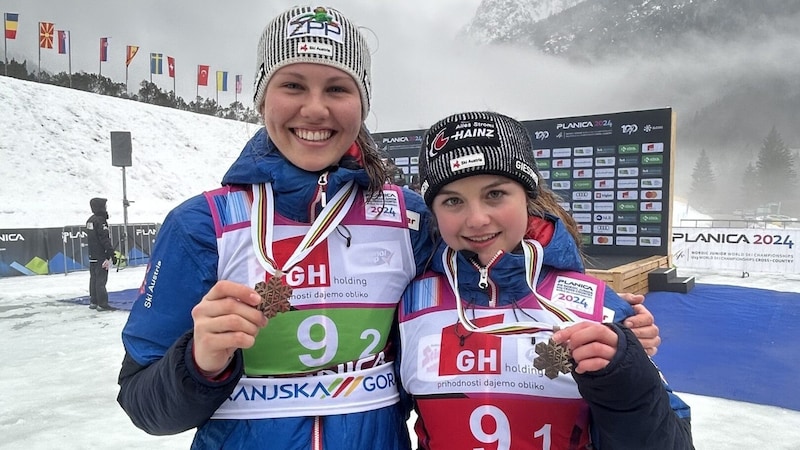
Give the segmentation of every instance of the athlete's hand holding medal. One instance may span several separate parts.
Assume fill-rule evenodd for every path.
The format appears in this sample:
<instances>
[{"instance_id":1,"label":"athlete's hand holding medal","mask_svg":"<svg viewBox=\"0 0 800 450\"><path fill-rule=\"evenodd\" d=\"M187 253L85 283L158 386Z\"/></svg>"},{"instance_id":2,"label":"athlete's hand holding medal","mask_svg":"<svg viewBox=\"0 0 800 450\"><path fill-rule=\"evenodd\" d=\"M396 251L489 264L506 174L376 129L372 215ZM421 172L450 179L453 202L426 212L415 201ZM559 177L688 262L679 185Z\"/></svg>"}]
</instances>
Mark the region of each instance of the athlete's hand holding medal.
<instances>
[{"instance_id":1,"label":"athlete's hand holding medal","mask_svg":"<svg viewBox=\"0 0 800 450\"><path fill-rule=\"evenodd\" d=\"M216 377L226 369L236 349L253 347L258 331L268 324L268 318L258 308L263 298L253 289L245 285L225 280L217 282L193 309L192 314L194 322L193 352L195 363L203 375L210 378Z\"/></svg>"}]
</instances>

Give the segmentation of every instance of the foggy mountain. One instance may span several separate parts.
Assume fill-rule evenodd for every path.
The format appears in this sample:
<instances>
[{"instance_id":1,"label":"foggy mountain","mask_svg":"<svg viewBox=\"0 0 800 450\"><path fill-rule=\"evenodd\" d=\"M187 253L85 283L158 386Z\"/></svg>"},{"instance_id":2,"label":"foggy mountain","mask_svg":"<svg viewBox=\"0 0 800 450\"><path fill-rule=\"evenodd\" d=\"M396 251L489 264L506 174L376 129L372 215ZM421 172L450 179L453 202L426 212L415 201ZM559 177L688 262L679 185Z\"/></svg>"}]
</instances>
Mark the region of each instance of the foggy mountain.
<instances>
[{"instance_id":1,"label":"foggy mountain","mask_svg":"<svg viewBox=\"0 0 800 450\"><path fill-rule=\"evenodd\" d=\"M763 140L774 125L790 150L800 151L800 43L800 2L793 0L657 0L484 0L463 32L472 40L492 46L511 46L529 48L531 52L558 55L590 72L594 69L618 67L629 81L628 99L672 106L677 114L677 146L680 156L677 160L676 180L678 185L689 186L688 176L702 148L713 160L715 173L728 175L727 179L740 181L748 162L754 162ZM599 83L597 89L600 96L605 86Z\"/></svg>"}]
</instances>

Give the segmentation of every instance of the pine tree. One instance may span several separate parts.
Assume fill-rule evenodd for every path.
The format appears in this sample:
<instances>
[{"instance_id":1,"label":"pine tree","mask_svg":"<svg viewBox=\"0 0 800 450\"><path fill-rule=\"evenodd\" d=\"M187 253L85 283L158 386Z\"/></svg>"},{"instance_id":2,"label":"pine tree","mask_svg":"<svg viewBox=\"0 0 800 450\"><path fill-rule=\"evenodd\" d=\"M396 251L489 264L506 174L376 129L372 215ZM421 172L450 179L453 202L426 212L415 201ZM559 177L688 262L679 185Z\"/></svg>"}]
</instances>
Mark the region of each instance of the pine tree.
<instances>
[{"instance_id":1,"label":"pine tree","mask_svg":"<svg viewBox=\"0 0 800 450\"><path fill-rule=\"evenodd\" d=\"M716 179L712 168L711 161L707 155L705 149L702 149L692 173L692 181L690 191L690 197L699 209L708 210L715 204L716 184Z\"/></svg>"},{"instance_id":2,"label":"pine tree","mask_svg":"<svg viewBox=\"0 0 800 450\"><path fill-rule=\"evenodd\" d=\"M745 169L741 184L741 205L738 206L744 210L754 210L758 204L759 195L755 188L756 184L757 172L755 167L751 161Z\"/></svg>"},{"instance_id":3,"label":"pine tree","mask_svg":"<svg viewBox=\"0 0 800 450\"><path fill-rule=\"evenodd\" d=\"M764 141L756 163L756 183L758 199L762 204L775 203L794 200L797 195L797 174L794 168L794 158L774 125Z\"/></svg>"}]
</instances>

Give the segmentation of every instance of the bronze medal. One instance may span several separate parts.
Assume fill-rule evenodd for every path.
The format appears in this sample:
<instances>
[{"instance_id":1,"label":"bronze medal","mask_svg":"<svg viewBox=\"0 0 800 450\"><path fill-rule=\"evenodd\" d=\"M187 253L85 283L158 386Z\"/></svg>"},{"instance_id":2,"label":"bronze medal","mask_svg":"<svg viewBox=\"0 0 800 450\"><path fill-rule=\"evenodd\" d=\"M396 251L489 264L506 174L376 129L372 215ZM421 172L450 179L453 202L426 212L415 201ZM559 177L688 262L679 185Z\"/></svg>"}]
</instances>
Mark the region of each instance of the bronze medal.
<instances>
[{"instance_id":1,"label":"bronze medal","mask_svg":"<svg viewBox=\"0 0 800 450\"><path fill-rule=\"evenodd\" d=\"M254 288L261 297L261 302L257 307L268 319L274 317L279 313L290 311L291 305L289 299L292 295L292 288L283 281L282 273L279 272L274 275L266 282L260 282L256 284Z\"/></svg>"},{"instance_id":2,"label":"bronze medal","mask_svg":"<svg viewBox=\"0 0 800 450\"><path fill-rule=\"evenodd\" d=\"M539 356L535 358L534 363L535 369L544 370L546 376L551 379L555 379L560 373L569 374L573 367L573 363L569 349L563 344L558 344L551 338L547 343L543 342L539 342L535 347L535 351Z\"/></svg>"}]
</instances>

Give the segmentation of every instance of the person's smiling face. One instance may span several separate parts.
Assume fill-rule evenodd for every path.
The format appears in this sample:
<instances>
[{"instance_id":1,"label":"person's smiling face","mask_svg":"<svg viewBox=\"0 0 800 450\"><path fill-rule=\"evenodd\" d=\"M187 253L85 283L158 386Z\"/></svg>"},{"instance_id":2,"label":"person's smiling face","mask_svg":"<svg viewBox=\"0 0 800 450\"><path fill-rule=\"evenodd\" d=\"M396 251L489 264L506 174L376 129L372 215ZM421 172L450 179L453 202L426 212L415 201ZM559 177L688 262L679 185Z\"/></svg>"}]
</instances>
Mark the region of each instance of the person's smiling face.
<instances>
[{"instance_id":1,"label":"person's smiling face","mask_svg":"<svg viewBox=\"0 0 800 450\"><path fill-rule=\"evenodd\" d=\"M279 68L271 78L266 89L262 114L269 136L283 155L296 166L311 172L319 171L337 163L355 141L362 124L362 111L360 94L356 81L344 71L325 65L309 63L298 63Z\"/></svg>"},{"instance_id":2,"label":"person's smiling face","mask_svg":"<svg viewBox=\"0 0 800 450\"><path fill-rule=\"evenodd\" d=\"M488 264L498 251L510 252L516 248L524 237L528 224L527 201L528 197L524 188L517 182L505 177L496 175L475 175L452 182L444 186L433 199L432 207L442 238L453 250L468 250L475 252L483 265Z\"/></svg>"}]
</instances>

